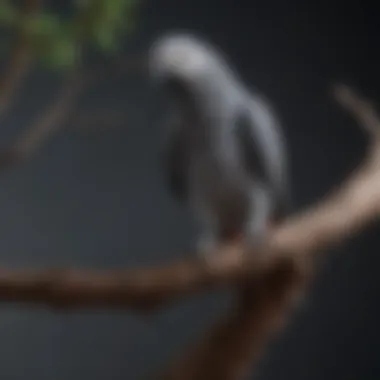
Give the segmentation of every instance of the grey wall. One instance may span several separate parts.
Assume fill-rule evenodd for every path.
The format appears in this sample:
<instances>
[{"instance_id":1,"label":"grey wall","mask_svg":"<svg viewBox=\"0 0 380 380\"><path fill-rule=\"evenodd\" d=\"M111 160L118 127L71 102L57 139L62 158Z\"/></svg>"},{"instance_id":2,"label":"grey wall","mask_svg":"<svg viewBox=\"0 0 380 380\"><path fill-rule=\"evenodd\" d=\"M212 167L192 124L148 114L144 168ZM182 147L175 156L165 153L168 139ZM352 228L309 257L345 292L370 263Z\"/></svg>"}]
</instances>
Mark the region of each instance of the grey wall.
<instances>
[{"instance_id":1,"label":"grey wall","mask_svg":"<svg viewBox=\"0 0 380 380\"><path fill-rule=\"evenodd\" d=\"M82 100L86 106L125 109L126 127L85 136L72 130L58 132L26 166L0 173L0 239L1 265L15 267L70 266L108 268L161 263L190 249L196 229L189 213L171 199L163 186L158 160L161 136L153 121L157 108L147 85L141 77L111 79L101 83ZM343 179L360 160L366 145L365 138L352 121L327 98L327 89L331 80L347 80L380 101L380 82L377 69L380 62L376 53L379 32L375 9L363 2L354 6L344 5L344 10L332 1L309 2L279 1L157 0L145 2L141 16L139 32L132 41L126 41L127 49L142 49L157 33L169 29L188 29L203 33L225 50L244 78L271 98L284 122L291 152L294 192L298 208L304 207L320 198ZM3 380L134 379L153 373L167 363L176 351L198 337L201 332L226 305L226 297L213 294L184 302L149 319L142 319L127 313L90 312L59 314L40 309L33 310L2 304L0 318L0 375ZM287 330L273 346L263 363L259 379L280 379L378 379L380 375L380 331L377 323L380 316L377 306L379 249L378 226L347 244L327 263L305 303ZM0 132L1 146L5 146L44 108L59 83L54 78L37 72L29 81L13 110L3 122Z\"/></svg>"}]
</instances>

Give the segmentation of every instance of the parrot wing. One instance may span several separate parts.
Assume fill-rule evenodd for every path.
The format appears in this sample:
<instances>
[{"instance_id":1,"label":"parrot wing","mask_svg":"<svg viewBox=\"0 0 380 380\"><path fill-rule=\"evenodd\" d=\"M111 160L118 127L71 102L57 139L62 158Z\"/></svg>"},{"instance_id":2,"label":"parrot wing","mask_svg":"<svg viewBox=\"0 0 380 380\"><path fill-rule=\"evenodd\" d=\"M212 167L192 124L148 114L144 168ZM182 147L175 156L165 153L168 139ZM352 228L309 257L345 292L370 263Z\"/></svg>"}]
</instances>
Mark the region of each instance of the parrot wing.
<instances>
[{"instance_id":1,"label":"parrot wing","mask_svg":"<svg viewBox=\"0 0 380 380\"><path fill-rule=\"evenodd\" d=\"M283 138L280 134L280 126L272 113L271 109L262 101L258 101L249 108L240 113L237 119L235 133L237 141L241 152L243 163L247 171L254 181L261 181L273 194L277 205L275 218L280 219L289 213L291 208L290 193L288 183L288 176L285 147Z\"/></svg>"}]
</instances>

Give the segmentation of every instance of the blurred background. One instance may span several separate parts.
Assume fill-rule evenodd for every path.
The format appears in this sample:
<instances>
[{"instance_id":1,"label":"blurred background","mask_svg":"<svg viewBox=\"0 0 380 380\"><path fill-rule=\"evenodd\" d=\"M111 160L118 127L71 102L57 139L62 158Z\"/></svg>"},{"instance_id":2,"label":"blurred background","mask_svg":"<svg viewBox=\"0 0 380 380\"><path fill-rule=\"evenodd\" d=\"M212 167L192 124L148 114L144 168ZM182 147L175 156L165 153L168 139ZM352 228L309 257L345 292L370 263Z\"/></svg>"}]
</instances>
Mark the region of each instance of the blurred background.
<instances>
[{"instance_id":1,"label":"blurred background","mask_svg":"<svg viewBox=\"0 0 380 380\"><path fill-rule=\"evenodd\" d=\"M58 267L115 268L159 264L180 256L192 248L196 227L189 212L171 198L163 184L159 159L162 137L155 121L161 110L142 71L134 61L160 33L176 29L196 32L205 36L223 49L246 82L266 95L277 110L283 122L290 150L294 198L298 210L320 199L336 186L360 163L367 145L366 136L347 115L334 104L329 94L329 87L335 80L350 84L380 104L380 88L378 43L380 35L377 6L365 1L350 4L323 0L316 2L236 0L148 0L137 2L135 12L108 24L102 18L106 12L101 6L92 15L94 23L75 17L90 5L85 1L76 4L76 14L71 1L3 1L0 10L1 32L0 127L0 264L5 267ZM138 379L155 373L169 362L173 354L198 338L228 304L228 294L209 294L182 302L149 318L109 311L60 313L14 305L0 304L0 377L5 380L73 380ZM320 272L309 294L284 333L279 336L261 364L257 378L262 380L287 379L299 380L380 379L380 338L378 298L380 264L378 226L374 226L338 249ZM69 107L55 104L62 88L72 89L71 69L78 66L74 41L87 43L81 66L86 75L96 68L95 81L85 88ZM44 7L45 15L28 29L20 28L21 17L15 20L11 5L30 15ZM64 112L65 121L50 124L45 115L53 105ZM31 147L29 131L37 131L37 136L47 137ZM28 54L25 44L32 47L40 59L36 63ZM18 75L20 84L13 89L7 80ZM124 1L108 1L118 8ZM62 22L57 30L57 15Z\"/></svg>"}]
</instances>

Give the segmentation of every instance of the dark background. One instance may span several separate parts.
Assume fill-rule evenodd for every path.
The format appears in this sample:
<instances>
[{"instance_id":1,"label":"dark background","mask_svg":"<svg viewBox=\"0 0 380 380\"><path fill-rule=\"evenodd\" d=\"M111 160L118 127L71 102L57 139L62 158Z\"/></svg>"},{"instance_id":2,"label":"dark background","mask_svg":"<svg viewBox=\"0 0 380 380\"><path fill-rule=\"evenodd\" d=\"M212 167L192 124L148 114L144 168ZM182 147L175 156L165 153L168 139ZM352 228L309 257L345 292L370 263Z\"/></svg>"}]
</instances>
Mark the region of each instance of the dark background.
<instances>
[{"instance_id":1,"label":"dark background","mask_svg":"<svg viewBox=\"0 0 380 380\"><path fill-rule=\"evenodd\" d=\"M116 78L104 81L83 99L82 105L126 110L126 127L87 135L72 131L62 131L51 139L33 159L23 166L0 174L0 237L1 265L17 267L68 266L110 268L159 263L178 256L192 247L196 227L188 212L171 199L163 185L158 159L161 135L153 121L158 112L146 81L137 76L133 78ZM140 16L138 34L125 44L128 50L142 50L157 33L172 29L186 29L204 34L226 52L244 79L269 97L281 116L291 151L292 180L297 209L304 207L321 198L342 181L361 160L367 143L366 138L351 119L334 104L328 94L329 85L336 80L349 83L380 102L378 9L364 2L338 4L334 1L300 2L291 1L146 0ZM155 372L169 362L173 354L196 339L226 305L226 297L217 293L183 302L148 319L142 319L132 314L102 311L61 314L41 309L34 310L1 304L0 325L0 377L5 380L74 380L137 379ZM310 294L286 330L271 348L260 369L259 379L327 380L380 379L380 334L377 296L379 285L378 227L374 226L335 252L318 277ZM5 147L47 105L59 82L54 76L37 72L30 79L8 117L2 121L1 145Z\"/></svg>"}]
</instances>

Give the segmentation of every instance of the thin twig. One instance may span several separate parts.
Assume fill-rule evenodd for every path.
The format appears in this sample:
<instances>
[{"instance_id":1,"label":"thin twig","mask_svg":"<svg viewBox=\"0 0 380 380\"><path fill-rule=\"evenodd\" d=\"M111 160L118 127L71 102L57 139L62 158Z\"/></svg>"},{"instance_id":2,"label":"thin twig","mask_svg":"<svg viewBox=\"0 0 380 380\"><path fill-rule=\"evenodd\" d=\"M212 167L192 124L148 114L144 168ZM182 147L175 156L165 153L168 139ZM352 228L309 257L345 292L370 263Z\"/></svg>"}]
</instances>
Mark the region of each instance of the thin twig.
<instances>
[{"instance_id":1,"label":"thin twig","mask_svg":"<svg viewBox=\"0 0 380 380\"><path fill-rule=\"evenodd\" d=\"M17 141L8 148L0 153L0 167L5 168L19 163L28 159L44 142L48 137L59 129L63 124L72 111L81 92L87 83L80 73L75 73L66 81L57 97L53 102L46 112L18 137Z\"/></svg>"}]
</instances>

